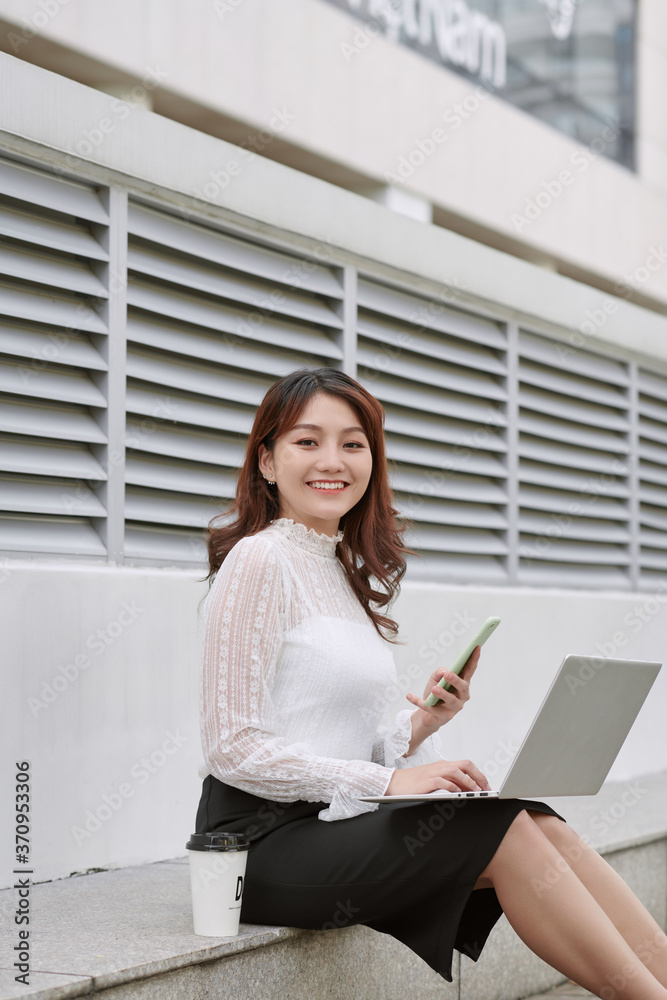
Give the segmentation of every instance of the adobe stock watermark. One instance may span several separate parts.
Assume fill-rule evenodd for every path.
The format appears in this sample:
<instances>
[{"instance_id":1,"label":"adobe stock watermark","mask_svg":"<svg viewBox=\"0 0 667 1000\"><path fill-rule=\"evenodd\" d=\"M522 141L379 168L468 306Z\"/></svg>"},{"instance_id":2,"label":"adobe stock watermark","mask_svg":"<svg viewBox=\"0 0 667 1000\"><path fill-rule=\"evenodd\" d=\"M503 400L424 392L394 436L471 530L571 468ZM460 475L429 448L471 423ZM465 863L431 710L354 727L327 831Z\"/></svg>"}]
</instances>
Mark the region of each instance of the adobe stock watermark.
<instances>
[{"instance_id":1,"label":"adobe stock watermark","mask_svg":"<svg viewBox=\"0 0 667 1000\"><path fill-rule=\"evenodd\" d=\"M128 94L129 100L113 99L109 107L110 116L104 116L91 127L83 129L79 137L63 159L70 171L78 168L77 157L90 157L94 151L100 148L110 134L114 132L120 123L128 119L132 112L137 110L150 92L156 89L170 75L167 71L161 70L159 66L147 68L140 83L129 89ZM64 172L64 167L60 163L59 172Z\"/></svg>"},{"instance_id":2,"label":"adobe stock watermark","mask_svg":"<svg viewBox=\"0 0 667 1000\"><path fill-rule=\"evenodd\" d=\"M345 902L336 901L336 908L330 921L325 922L322 926L322 930L334 929L352 925L358 921L354 920L354 915L360 913L361 909L352 905L352 901L348 898Z\"/></svg>"},{"instance_id":3,"label":"adobe stock watermark","mask_svg":"<svg viewBox=\"0 0 667 1000\"><path fill-rule=\"evenodd\" d=\"M21 22L21 33L11 32L7 33L7 39L14 55L18 54L23 46L29 43L34 37L39 36L41 31L58 15L63 6L67 6L70 0L39 0L36 8L29 17L25 17Z\"/></svg>"},{"instance_id":4,"label":"adobe stock watermark","mask_svg":"<svg viewBox=\"0 0 667 1000\"><path fill-rule=\"evenodd\" d=\"M612 473L603 473L581 486L579 493L583 500L573 500L568 503L567 513L553 513L549 515L550 524L540 532L535 534L535 540L529 543L521 543L518 556L525 562L541 559L552 546L555 540L565 537L577 518L590 516L590 508L598 501L601 496L608 495L612 486L617 485L619 479L627 476L629 471L628 466L616 458L611 465Z\"/></svg>"},{"instance_id":5,"label":"adobe stock watermark","mask_svg":"<svg viewBox=\"0 0 667 1000\"><path fill-rule=\"evenodd\" d=\"M394 39L403 19L403 10L404 0L375 0L370 9L371 15L365 23L356 29L352 37L352 42L339 42L339 50L347 64L356 56L365 51L373 40L381 35Z\"/></svg>"},{"instance_id":6,"label":"adobe stock watermark","mask_svg":"<svg viewBox=\"0 0 667 1000\"><path fill-rule=\"evenodd\" d=\"M568 337L568 348L560 343L557 348L558 358L562 360L591 343L591 338L601 330L612 316L617 313L620 305L619 299L630 300L650 281L652 276L667 263L667 248L660 244L650 246L645 260L631 271L623 275L623 280L614 282L614 295L606 295L597 307L586 310L578 329Z\"/></svg>"},{"instance_id":7,"label":"adobe stock watermark","mask_svg":"<svg viewBox=\"0 0 667 1000\"><path fill-rule=\"evenodd\" d=\"M127 450L141 448L161 426L157 419L162 421L169 420L175 423L183 404L178 401L168 396L154 400L150 416L143 417L140 422L128 424L125 439L125 448L112 448L109 452L104 466L105 478L96 483L93 489L81 482L77 483L76 487L61 494L59 498L63 510L70 514L88 510L92 493L107 482L112 469L119 467L126 461Z\"/></svg>"},{"instance_id":8,"label":"adobe stock watermark","mask_svg":"<svg viewBox=\"0 0 667 1000\"><path fill-rule=\"evenodd\" d=\"M434 837L467 801L466 797L447 798L439 799L434 795L431 814L426 819L422 814L415 826L414 835L408 834L404 835L403 841L408 852L412 857ZM494 777L502 767L510 763L518 753L519 747L512 739L500 739L493 756L479 767L483 774L489 779Z\"/></svg>"},{"instance_id":9,"label":"adobe stock watermark","mask_svg":"<svg viewBox=\"0 0 667 1000\"><path fill-rule=\"evenodd\" d=\"M219 19L222 20L229 14L234 12L245 3L245 0L213 0L213 8Z\"/></svg>"},{"instance_id":10,"label":"adobe stock watermark","mask_svg":"<svg viewBox=\"0 0 667 1000\"><path fill-rule=\"evenodd\" d=\"M273 288L265 299L236 323L234 330L237 344L241 343L240 338L253 337L258 329L268 320L274 317L279 320L282 316L284 304L287 298L286 293L281 286L286 285L293 289L299 289L307 285L307 278L321 265L330 264L332 259L332 249L325 242L319 241L312 251L315 260L303 259L292 264L280 278L281 285Z\"/></svg>"},{"instance_id":11,"label":"adobe stock watermark","mask_svg":"<svg viewBox=\"0 0 667 1000\"><path fill-rule=\"evenodd\" d=\"M247 137L235 146L234 156L217 167L209 171L206 179L202 184L191 189L190 197L195 203L195 208L202 208L217 200L221 193L232 183L233 179L241 174L244 164L256 158L276 137L284 132L297 118L296 114L284 106L280 108L274 107L266 129L261 129ZM181 215L187 218L191 212L183 206L180 210Z\"/></svg>"},{"instance_id":12,"label":"adobe stock watermark","mask_svg":"<svg viewBox=\"0 0 667 1000\"><path fill-rule=\"evenodd\" d=\"M79 652L72 661L61 666L49 681L42 681L39 697L31 696L27 699L27 704L35 718L43 711L49 708L70 686L76 682L82 672L90 668L94 661L88 653ZM84 646L89 650L93 657L97 657L117 641L120 636L136 622L145 609L137 606L136 601L123 601L115 618L89 634L84 641Z\"/></svg>"},{"instance_id":13,"label":"adobe stock watermark","mask_svg":"<svg viewBox=\"0 0 667 1000\"><path fill-rule=\"evenodd\" d=\"M428 678L427 670L438 662L438 656L444 654L456 641L459 637L467 634L479 620L465 610L456 612L448 625L418 649L419 660L411 662L397 678L395 682L386 686L381 693L377 695L371 706L363 706L360 710L361 716L365 721L374 723L396 699L404 691L408 690L415 679L420 679L425 684Z\"/></svg>"},{"instance_id":14,"label":"adobe stock watermark","mask_svg":"<svg viewBox=\"0 0 667 1000\"><path fill-rule=\"evenodd\" d=\"M511 221L516 231L521 233L543 215L543 213L569 189L580 175L608 149L620 133L622 127L617 123L603 127L600 136L595 137L586 148L573 150L569 158L569 163L576 168L576 173L568 168L561 169L556 176L543 180L540 189L530 198L525 198L522 213L515 212L510 215Z\"/></svg>"},{"instance_id":15,"label":"adobe stock watermark","mask_svg":"<svg viewBox=\"0 0 667 1000\"><path fill-rule=\"evenodd\" d=\"M157 773L162 769L169 759L191 740L191 736L182 736L178 730L174 733L169 730L165 734L161 747L151 752L148 756L142 757L130 767L129 776L132 780L121 782L118 786L118 790L103 794L101 802L93 809L87 810L82 825L74 825L70 827L70 833L78 846L95 835L123 806L126 801L134 797L138 787L143 786Z\"/></svg>"},{"instance_id":16,"label":"adobe stock watermark","mask_svg":"<svg viewBox=\"0 0 667 1000\"><path fill-rule=\"evenodd\" d=\"M628 984L638 973L638 968L629 963L625 963L614 975L605 977L608 985L603 986L600 992L601 1000L614 1000L620 990L624 990ZM633 950L642 963L648 968L656 955L665 949L667 945L667 936L660 930L650 937L643 939Z\"/></svg>"},{"instance_id":17,"label":"adobe stock watermark","mask_svg":"<svg viewBox=\"0 0 667 1000\"><path fill-rule=\"evenodd\" d=\"M372 382L391 370L393 364L405 351L418 350L417 337L421 332L433 333L435 329L433 325L436 318L446 312L447 306L458 299L466 289L456 276L449 280L443 280L441 284L442 291L438 300L433 300L425 303L407 317L407 322L414 325L417 329L400 331L395 343L384 344L375 354L371 360L360 367L364 378L368 382Z\"/></svg>"},{"instance_id":18,"label":"adobe stock watermark","mask_svg":"<svg viewBox=\"0 0 667 1000\"><path fill-rule=\"evenodd\" d=\"M442 113L442 119L449 130L437 125L425 136L415 141L413 147L407 154L400 156L393 171L384 171L384 178L391 183L400 183L410 178L447 140L450 134L457 131L464 123L471 118L492 93L479 83L462 101L456 103Z\"/></svg>"},{"instance_id":19,"label":"adobe stock watermark","mask_svg":"<svg viewBox=\"0 0 667 1000\"><path fill-rule=\"evenodd\" d=\"M605 664L605 658L612 658L628 643L629 633L622 629L616 629L607 640L602 643L598 642L594 645L599 652L599 656L594 655L585 658L576 675L570 673L566 674L566 681L569 691L573 696L595 676L596 672L603 669ZM636 604L633 609L625 614L622 622L630 628L630 634L637 634L662 610L667 606L667 597L663 596L667 591L667 585L666 581L661 581L655 593L647 598L640 604Z\"/></svg>"}]
</instances>

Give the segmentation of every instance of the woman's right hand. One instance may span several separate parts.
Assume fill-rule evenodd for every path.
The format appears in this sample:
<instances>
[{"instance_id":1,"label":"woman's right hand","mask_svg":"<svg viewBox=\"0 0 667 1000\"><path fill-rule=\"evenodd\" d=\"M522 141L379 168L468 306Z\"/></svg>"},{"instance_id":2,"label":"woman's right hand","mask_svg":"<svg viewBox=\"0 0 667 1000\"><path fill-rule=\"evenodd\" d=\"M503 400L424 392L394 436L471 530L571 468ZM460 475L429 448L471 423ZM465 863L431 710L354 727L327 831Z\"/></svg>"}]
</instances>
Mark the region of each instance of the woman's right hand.
<instances>
[{"instance_id":1,"label":"woman's right hand","mask_svg":"<svg viewBox=\"0 0 667 1000\"><path fill-rule=\"evenodd\" d=\"M386 795L423 794L442 789L452 791L467 791L490 790L490 786L485 776L470 760L442 761L411 767L395 769L385 793Z\"/></svg>"}]
</instances>

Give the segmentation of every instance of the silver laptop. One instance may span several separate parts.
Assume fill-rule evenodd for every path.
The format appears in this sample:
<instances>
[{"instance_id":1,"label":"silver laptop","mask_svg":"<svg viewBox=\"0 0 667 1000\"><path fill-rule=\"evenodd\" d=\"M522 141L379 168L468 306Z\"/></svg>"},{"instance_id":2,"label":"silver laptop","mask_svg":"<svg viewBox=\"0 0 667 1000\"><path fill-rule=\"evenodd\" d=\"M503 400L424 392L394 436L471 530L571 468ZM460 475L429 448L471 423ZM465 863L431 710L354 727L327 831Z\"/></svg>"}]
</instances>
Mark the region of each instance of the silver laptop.
<instances>
[{"instance_id":1,"label":"silver laptop","mask_svg":"<svg viewBox=\"0 0 667 1000\"><path fill-rule=\"evenodd\" d=\"M437 798L476 798L491 797L508 798L593 795L599 791L647 696L663 664L656 662L570 654L566 656L543 701L535 718L498 790L453 792L441 790L427 794L370 796L362 798L371 802L422 801Z\"/></svg>"}]
</instances>

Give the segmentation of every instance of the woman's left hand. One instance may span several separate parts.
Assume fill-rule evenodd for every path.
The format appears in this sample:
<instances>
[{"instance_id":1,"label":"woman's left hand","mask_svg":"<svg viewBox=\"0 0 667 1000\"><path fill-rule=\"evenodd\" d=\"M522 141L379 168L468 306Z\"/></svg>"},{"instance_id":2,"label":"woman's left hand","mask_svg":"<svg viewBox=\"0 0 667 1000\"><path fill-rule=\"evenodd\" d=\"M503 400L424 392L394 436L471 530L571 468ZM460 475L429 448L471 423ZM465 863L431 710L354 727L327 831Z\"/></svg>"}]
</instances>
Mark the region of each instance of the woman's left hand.
<instances>
[{"instance_id":1,"label":"woman's left hand","mask_svg":"<svg viewBox=\"0 0 667 1000\"><path fill-rule=\"evenodd\" d=\"M463 707L470 697L469 687L480 657L481 647L477 645L458 676L443 668L436 669L430 677L425 688L423 700L409 693L407 698L417 709L421 709L419 721L423 729L434 731L452 719ZM424 700L432 693L439 699L434 707L427 707ZM443 676L454 690L448 692L437 685Z\"/></svg>"}]
</instances>

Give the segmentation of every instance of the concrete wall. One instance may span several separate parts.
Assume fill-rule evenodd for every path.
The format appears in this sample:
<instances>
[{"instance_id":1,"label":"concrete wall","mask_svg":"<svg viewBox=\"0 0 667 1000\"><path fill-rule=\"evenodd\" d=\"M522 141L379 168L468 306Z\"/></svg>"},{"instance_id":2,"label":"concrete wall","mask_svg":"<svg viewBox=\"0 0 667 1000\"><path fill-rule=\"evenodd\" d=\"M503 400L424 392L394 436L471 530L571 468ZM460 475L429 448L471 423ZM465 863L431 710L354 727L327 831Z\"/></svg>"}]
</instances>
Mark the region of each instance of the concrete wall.
<instances>
[{"instance_id":1,"label":"concrete wall","mask_svg":"<svg viewBox=\"0 0 667 1000\"><path fill-rule=\"evenodd\" d=\"M198 582L203 573L36 562L6 566L0 591L0 633L3 637L3 701L8 708L3 741L5 755L0 792L4 803L13 801L13 762L31 760L34 880L43 881L96 867L121 866L179 856L193 827L201 784L196 772L201 760L198 720L199 644L201 633L198 605L208 585ZM469 632L489 614L500 614L502 623L483 651L468 706L441 731L448 759L470 758L482 768L494 786L502 779L564 655L570 652L664 659L667 643L667 581L658 596L415 585L406 582L394 610L406 645L395 650L400 692L387 706L391 712L408 706L405 691L421 692L434 665L446 665L461 647L460 624ZM608 778L619 781L667 769L667 745L664 739L664 708L667 701L667 673L657 680ZM11 809L2 811L5 843L13 835ZM432 641L441 655L428 652Z\"/></svg>"}]
</instances>

